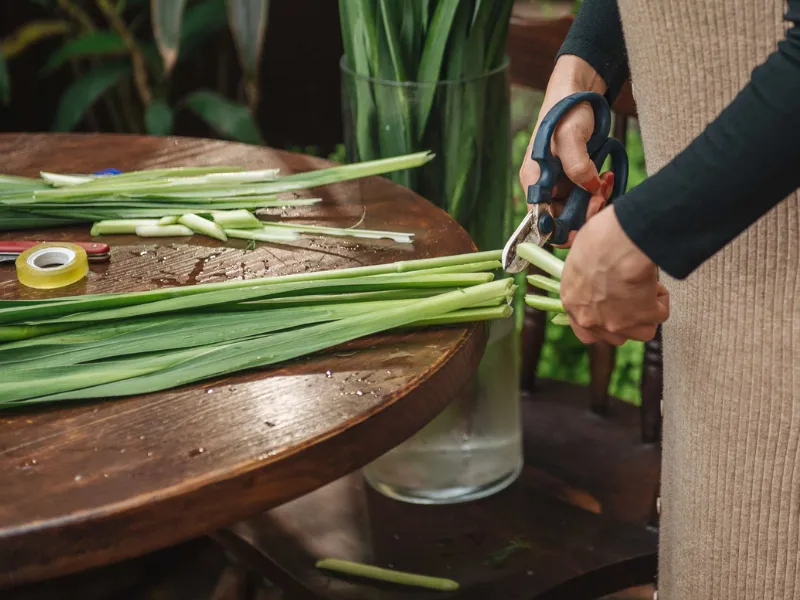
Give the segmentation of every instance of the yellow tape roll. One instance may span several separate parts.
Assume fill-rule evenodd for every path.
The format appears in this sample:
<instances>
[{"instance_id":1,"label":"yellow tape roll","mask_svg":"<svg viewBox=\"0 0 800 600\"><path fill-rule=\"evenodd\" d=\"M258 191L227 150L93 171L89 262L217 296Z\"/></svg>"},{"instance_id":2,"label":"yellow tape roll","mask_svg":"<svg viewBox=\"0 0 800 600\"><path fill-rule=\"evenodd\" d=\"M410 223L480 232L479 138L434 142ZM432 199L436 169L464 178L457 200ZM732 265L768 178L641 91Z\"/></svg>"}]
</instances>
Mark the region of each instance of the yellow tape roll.
<instances>
[{"instance_id":1,"label":"yellow tape roll","mask_svg":"<svg viewBox=\"0 0 800 600\"><path fill-rule=\"evenodd\" d=\"M87 274L89 269L86 251L79 245L68 243L42 243L26 250L16 258L16 271L18 279L23 285L38 289L53 289L67 286L84 278Z\"/></svg>"}]
</instances>

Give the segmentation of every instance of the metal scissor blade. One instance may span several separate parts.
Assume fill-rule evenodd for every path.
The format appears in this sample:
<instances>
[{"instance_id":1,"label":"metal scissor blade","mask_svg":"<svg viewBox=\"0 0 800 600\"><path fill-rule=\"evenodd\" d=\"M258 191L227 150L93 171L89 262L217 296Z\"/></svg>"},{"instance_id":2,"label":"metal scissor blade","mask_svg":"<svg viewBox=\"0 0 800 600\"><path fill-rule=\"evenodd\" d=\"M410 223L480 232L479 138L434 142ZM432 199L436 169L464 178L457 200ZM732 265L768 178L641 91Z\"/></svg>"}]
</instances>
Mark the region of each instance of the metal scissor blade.
<instances>
[{"instance_id":1,"label":"metal scissor blade","mask_svg":"<svg viewBox=\"0 0 800 600\"><path fill-rule=\"evenodd\" d=\"M543 242L542 237L536 225L538 222L538 212L536 209L529 211L514 233L509 239L504 248L502 255L502 262L504 270L509 273L517 273L526 269L529 263L517 255L516 250L517 246L521 243L532 243L541 246Z\"/></svg>"}]
</instances>

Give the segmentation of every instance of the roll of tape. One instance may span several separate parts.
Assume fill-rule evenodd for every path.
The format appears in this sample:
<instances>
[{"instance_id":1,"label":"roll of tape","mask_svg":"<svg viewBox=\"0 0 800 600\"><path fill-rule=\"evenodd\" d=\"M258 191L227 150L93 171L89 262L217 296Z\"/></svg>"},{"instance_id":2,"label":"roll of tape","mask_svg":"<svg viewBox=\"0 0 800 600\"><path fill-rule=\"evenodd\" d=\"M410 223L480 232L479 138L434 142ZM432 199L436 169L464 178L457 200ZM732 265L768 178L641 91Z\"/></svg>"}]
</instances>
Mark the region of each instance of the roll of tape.
<instances>
[{"instance_id":1,"label":"roll of tape","mask_svg":"<svg viewBox=\"0 0 800 600\"><path fill-rule=\"evenodd\" d=\"M53 289L67 286L84 278L89 271L86 251L81 247L75 244L54 242L40 244L26 250L16 258L16 271L18 279L25 286L38 289Z\"/></svg>"}]
</instances>

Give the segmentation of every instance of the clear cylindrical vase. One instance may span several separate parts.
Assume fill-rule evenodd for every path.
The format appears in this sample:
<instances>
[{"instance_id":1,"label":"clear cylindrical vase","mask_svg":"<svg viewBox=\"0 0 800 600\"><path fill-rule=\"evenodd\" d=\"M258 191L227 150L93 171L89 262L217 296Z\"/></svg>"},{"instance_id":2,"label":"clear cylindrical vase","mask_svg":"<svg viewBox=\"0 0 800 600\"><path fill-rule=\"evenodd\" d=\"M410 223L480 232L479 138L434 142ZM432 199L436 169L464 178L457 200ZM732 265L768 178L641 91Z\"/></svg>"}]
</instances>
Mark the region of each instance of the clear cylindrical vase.
<instances>
[{"instance_id":1,"label":"clear cylindrical vase","mask_svg":"<svg viewBox=\"0 0 800 600\"><path fill-rule=\"evenodd\" d=\"M512 229L513 201L510 186L512 180L508 62L482 76L452 81L406 82L380 80L355 74L342 59L341 66L346 155L349 163L428 150L435 153L435 159L422 167L386 175L447 211L467 230L480 250L501 249ZM420 432L366 467L363 472L371 486L388 496L409 502L432 504L462 502L487 496L511 484L522 469L518 334L514 317L487 323L487 348L478 369L447 409Z\"/></svg>"},{"instance_id":2,"label":"clear cylindrical vase","mask_svg":"<svg viewBox=\"0 0 800 600\"><path fill-rule=\"evenodd\" d=\"M518 338L514 318L510 318L487 323L488 339L485 353L477 371L467 382L461 392L444 411L417 434L364 468L365 477L371 486L386 495L397 499L420 504L439 504L469 501L488 496L505 488L517 478L523 466L519 386L519 363Z\"/></svg>"},{"instance_id":3,"label":"clear cylindrical vase","mask_svg":"<svg viewBox=\"0 0 800 600\"><path fill-rule=\"evenodd\" d=\"M388 178L411 189L449 213L469 232L480 250L501 249L513 227L513 214L510 115L510 96L507 59L501 66L478 77L450 81L422 82L388 81L361 76L350 70L344 57L340 63L343 115L346 157L349 163L431 150L436 158L422 167L388 174Z\"/></svg>"}]
</instances>

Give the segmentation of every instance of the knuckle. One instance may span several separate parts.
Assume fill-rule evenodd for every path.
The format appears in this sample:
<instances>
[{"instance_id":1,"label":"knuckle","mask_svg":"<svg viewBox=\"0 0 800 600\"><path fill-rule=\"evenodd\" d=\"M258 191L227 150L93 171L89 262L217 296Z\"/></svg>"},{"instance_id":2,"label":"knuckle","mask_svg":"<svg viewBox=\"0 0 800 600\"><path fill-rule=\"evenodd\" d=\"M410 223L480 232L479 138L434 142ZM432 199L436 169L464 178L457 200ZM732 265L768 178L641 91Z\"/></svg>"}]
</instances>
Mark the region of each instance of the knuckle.
<instances>
[{"instance_id":1,"label":"knuckle","mask_svg":"<svg viewBox=\"0 0 800 600\"><path fill-rule=\"evenodd\" d=\"M584 329L590 329L596 326L595 320L589 315L586 312L580 311L577 314L573 315L573 319L578 326Z\"/></svg>"},{"instance_id":2,"label":"knuckle","mask_svg":"<svg viewBox=\"0 0 800 600\"><path fill-rule=\"evenodd\" d=\"M608 332L615 335L619 335L621 333L625 330L625 326L621 321L614 319L609 320L605 327Z\"/></svg>"},{"instance_id":3,"label":"knuckle","mask_svg":"<svg viewBox=\"0 0 800 600\"><path fill-rule=\"evenodd\" d=\"M582 181L592 176L592 163L587 160L581 160L565 165L564 169L568 177L574 181Z\"/></svg>"}]
</instances>

